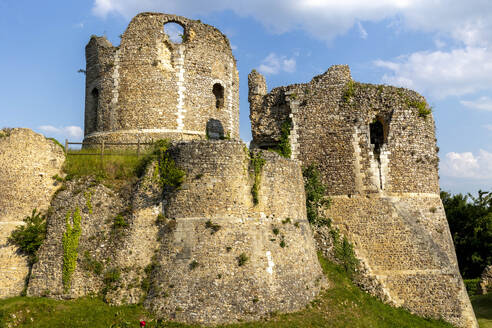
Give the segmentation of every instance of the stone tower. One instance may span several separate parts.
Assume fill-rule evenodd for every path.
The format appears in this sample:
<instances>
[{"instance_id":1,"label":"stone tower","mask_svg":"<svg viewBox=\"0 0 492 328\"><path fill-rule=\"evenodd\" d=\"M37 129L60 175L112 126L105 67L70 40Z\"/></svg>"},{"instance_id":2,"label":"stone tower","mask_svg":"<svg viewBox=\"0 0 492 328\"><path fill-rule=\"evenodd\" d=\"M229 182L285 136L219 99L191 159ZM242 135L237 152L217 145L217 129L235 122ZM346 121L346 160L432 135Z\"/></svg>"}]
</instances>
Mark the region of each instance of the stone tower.
<instances>
[{"instance_id":1,"label":"stone tower","mask_svg":"<svg viewBox=\"0 0 492 328\"><path fill-rule=\"evenodd\" d=\"M121 37L121 44L116 48L104 37L92 36L86 48L86 90L84 142L113 141L131 141L167 138L177 140L204 139L208 132L210 137L230 136L232 138L239 138L239 99L238 90L239 84L237 68L227 37L214 27L178 16L156 13L141 13L132 19L127 29ZM173 42L167 33L166 26L171 23L178 24L183 28L182 43Z\"/></svg>"},{"instance_id":2,"label":"stone tower","mask_svg":"<svg viewBox=\"0 0 492 328\"><path fill-rule=\"evenodd\" d=\"M477 327L477 323L459 271L452 239L439 195L438 160L433 116L425 99L414 91L388 86L358 83L352 80L348 66L339 65L314 78L308 83L276 88L267 94L264 78L254 70L249 76L249 96L253 143L258 148L274 148L285 136L282 128L283 122L288 121L291 128L288 137L292 151L292 158L300 160L304 166L317 165L327 186L327 195L333 201L325 214L353 244L357 255L363 264L365 277L362 283L367 290L393 305L402 306L419 315L443 319L461 327ZM323 240L321 229L317 235ZM321 243L317 246L325 251Z\"/></svg>"}]
</instances>

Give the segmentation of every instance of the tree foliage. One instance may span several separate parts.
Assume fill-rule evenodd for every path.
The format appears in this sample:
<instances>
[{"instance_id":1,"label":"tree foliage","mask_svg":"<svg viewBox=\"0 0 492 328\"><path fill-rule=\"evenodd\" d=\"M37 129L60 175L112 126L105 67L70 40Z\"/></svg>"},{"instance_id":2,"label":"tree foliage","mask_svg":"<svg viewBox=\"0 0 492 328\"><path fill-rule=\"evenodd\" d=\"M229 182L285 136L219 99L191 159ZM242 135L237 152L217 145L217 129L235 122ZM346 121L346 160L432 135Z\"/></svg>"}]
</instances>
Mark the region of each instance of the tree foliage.
<instances>
[{"instance_id":1,"label":"tree foliage","mask_svg":"<svg viewBox=\"0 0 492 328\"><path fill-rule=\"evenodd\" d=\"M492 193L479 190L477 198L470 194L466 195L459 194L453 195L446 192L441 192L441 196L456 250L461 273L464 278L474 278L479 277L486 266L492 264Z\"/></svg>"},{"instance_id":2,"label":"tree foliage","mask_svg":"<svg viewBox=\"0 0 492 328\"><path fill-rule=\"evenodd\" d=\"M28 256L31 262L35 262L37 251L45 239L46 231L46 217L35 209L34 208L31 215L24 218L25 225L19 226L13 231L8 239L9 243L16 245L21 252Z\"/></svg>"}]
</instances>

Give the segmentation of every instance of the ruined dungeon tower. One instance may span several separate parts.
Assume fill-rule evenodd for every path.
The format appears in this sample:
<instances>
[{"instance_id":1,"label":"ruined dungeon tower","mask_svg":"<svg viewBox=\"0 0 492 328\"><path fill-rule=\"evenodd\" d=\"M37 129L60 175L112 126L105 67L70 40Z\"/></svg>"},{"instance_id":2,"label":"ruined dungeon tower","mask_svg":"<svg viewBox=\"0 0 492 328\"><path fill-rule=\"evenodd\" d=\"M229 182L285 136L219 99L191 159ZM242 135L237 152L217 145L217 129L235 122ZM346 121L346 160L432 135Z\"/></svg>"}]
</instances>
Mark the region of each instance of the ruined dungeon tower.
<instances>
[{"instance_id":1,"label":"ruined dungeon tower","mask_svg":"<svg viewBox=\"0 0 492 328\"><path fill-rule=\"evenodd\" d=\"M419 315L443 319L461 327L477 327L477 323L459 271L452 239L439 195L437 148L432 114L424 98L415 92L395 87L357 83L352 80L348 66L333 66L325 73L315 77L308 83L275 88L268 95L264 77L254 70L249 76L249 96L254 146L265 149L274 148L287 139L292 151L292 158L301 161L304 166L317 165L332 202L325 214L353 244L357 255L363 265L364 276L361 283L369 292L396 306L402 306ZM322 241L323 230L316 232ZM324 251L322 243L317 246Z\"/></svg>"},{"instance_id":2,"label":"ruined dungeon tower","mask_svg":"<svg viewBox=\"0 0 492 328\"><path fill-rule=\"evenodd\" d=\"M227 38L214 27L178 16L153 13L142 13L133 18L126 31L122 34L120 46L115 47L104 37L93 36L86 47L86 92L84 142L109 141L130 141L166 138L185 140L205 138L208 129L210 134L217 134L238 138L239 97L238 92L239 82L236 64ZM173 42L166 32L170 23L179 24L183 29L180 42Z\"/></svg>"}]
</instances>

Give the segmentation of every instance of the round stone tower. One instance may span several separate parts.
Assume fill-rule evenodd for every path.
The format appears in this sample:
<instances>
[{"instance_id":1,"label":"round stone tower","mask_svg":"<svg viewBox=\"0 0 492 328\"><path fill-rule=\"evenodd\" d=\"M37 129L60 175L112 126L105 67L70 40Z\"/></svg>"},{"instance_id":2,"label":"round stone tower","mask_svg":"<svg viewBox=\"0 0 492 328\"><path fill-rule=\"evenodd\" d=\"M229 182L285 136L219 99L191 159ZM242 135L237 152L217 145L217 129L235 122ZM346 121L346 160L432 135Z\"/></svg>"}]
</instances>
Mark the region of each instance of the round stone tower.
<instances>
[{"instance_id":1,"label":"round stone tower","mask_svg":"<svg viewBox=\"0 0 492 328\"><path fill-rule=\"evenodd\" d=\"M122 34L120 46L114 47L106 38L93 36L86 47L86 71L85 142L114 141L147 141L164 138L176 140L204 139L207 135L213 138L228 137L239 138L239 80L236 64L227 37L214 27L178 16L156 13L142 13L133 18L126 31ZM170 31L172 24L182 29L177 41Z\"/></svg>"}]
</instances>

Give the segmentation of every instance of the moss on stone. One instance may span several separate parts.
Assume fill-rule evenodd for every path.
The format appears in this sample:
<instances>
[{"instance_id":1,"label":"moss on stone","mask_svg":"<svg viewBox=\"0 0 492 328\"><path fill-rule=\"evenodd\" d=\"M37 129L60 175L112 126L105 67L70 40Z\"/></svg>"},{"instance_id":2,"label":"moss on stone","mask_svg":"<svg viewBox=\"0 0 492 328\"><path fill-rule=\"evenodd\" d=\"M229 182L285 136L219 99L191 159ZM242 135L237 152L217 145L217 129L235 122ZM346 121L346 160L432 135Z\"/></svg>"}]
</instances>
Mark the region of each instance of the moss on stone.
<instances>
[{"instance_id":1,"label":"moss on stone","mask_svg":"<svg viewBox=\"0 0 492 328\"><path fill-rule=\"evenodd\" d=\"M62 277L63 285L66 292L71 286L71 277L76 267L78 254L78 250L79 240L81 233L81 217L80 212L78 206L72 216L71 212L67 212L66 219L66 230L64 234L62 239L63 251L63 262ZM70 221L71 217L73 222L71 225Z\"/></svg>"}]
</instances>

